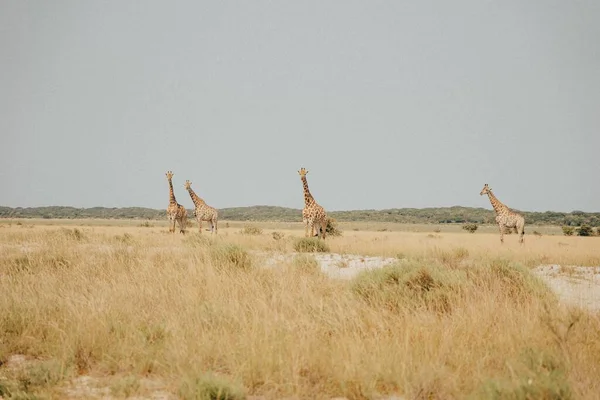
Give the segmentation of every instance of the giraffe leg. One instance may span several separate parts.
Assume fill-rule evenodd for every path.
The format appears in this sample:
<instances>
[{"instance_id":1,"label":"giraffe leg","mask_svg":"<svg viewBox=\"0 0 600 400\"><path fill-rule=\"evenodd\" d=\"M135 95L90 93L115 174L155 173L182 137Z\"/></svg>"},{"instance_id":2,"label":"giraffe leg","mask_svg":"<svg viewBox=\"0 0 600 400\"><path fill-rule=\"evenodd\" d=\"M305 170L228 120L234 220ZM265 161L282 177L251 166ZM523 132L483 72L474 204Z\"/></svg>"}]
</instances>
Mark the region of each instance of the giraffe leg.
<instances>
[{"instance_id":1,"label":"giraffe leg","mask_svg":"<svg viewBox=\"0 0 600 400\"><path fill-rule=\"evenodd\" d=\"M304 220L305 230L305 237L309 237L308 234L309 224L308 220Z\"/></svg>"},{"instance_id":2,"label":"giraffe leg","mask_svg":"<svg viewBox=\"0 0 600 400\"><path fill-rule=\"evenodd\" d=\"M185 219L182 218L177 220L180 229L180 233L185 234L185 226L186 222Z\"/></svg>"},{"instance_id":3,"label":"giraffe leg","mask_svg":"<svg viewBox=\"0 0 600 400\"><path fill-rule=\"evenodd\" d=\"M524 229L524 225L518 228L520 237L520 243L523 244L524 242L524 233L525 233Z\"/></svg>"},{"instance_id":4,"label":"giraffe leg","mask_svg":"<svg viewBox=\"0 0 600 400\"><path fill-rule=\"evenodd\" d=\"M169 230L172 234L173 233L175 232L175 226L176 222L175 219L171 219L170 221L170 225Z\"/></svg>"},{"instance_id":5,"label":"giraffe leg","mask_svg":"<svg viewBox=\"0 0 600 400\"><path fill-rule=\"evenodd\" d=\"M212 230L213 230L215 235L217 235L218 231L218 222L215 218L215 220L213 220L212 225Z\"/></svg>"},{"instance_id":6,"label":"giraffe leg","mask_svg":"<svg viewBox=\"0 0 600 400\"><path fill-rule=\"evenodd\" d=\"M326 234L326 228L327 226L326 221L325 223L321 223L321 227L320 228L321 232L321 236L323 240L325 240Z\"/></svg>"},{"instance_id":7,"label":"giraffe leg","mask_svg":"<svg viewBox=\"0 0 600 400\"><path fill-rule=\"evenodd\" d=\"M499 225L500 235L500 237L501 245L504 241L503 237L504 235L504 230L502 225Z\"/></svg>"},{"instance_id":8,"label":"giraffe leg","mask_svg":"<svg viewBox=\"0 0 600 400\"><path fill-rule=\"evenodd\" d=\"M198 220L198 224L199 234L203 233L202 232L202 222L199 218Z\"/></svg>"}]
</instances>

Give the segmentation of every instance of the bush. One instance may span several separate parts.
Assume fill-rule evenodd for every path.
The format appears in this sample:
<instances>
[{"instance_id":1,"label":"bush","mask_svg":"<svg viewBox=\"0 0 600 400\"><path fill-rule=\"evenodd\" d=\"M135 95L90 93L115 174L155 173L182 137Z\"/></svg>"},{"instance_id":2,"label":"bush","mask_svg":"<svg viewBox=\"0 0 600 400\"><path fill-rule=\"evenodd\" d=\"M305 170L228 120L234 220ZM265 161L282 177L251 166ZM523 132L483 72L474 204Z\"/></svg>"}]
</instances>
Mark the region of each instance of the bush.
<instances>
[{"instance_id":1,"label":"bush","mask_svg":"<svg viewBox=\"0 0 600 400\"><path fill-rule=\"evenodd\" d=\"M572 236L574 232L574 228L570 226L563 226L562 229L564 235L567 236Z\"/></svg>"},{"instance_id":2,"label":"bush","mask_svg":"<svg viewBox=\"0 0 600 400\"><path fill-rule=\"evenodd\" d=\"M294 249L298 252L329 252L330 250L328 245L323 241L317 238L308 238L304 237L306 238L301 238L296 240L294 244Z\"/></svg>"},{"instance_id":3,"label":"bush","mask_svg":"<svg viewBox=\"0 0 600 400\"><path fill-rule=\"evenodd\" d=\"M577 235L580 236L593 236L593 231L592 227L586 224L582 224L577 230Z\"/></svg>"},{"instance_id":4,"label":"bush","mask_svg":"<svg viewBox=\"0 0 600 400\"><path fill-rule=\"evenodd\" d=\"M210 247L210 258L215 267L219 269L224 268L234 268L244 270L249 270L252 266L252 261L251 257L246 250L237 245L231 244L221 244L221 245Z\"/></svg>"},{"instance_id":5,"label":"bush","mask_svg":"<svg viewBox=\"0 0 600 400\"><path fill-rule=\"evenodd\" d=\"M527 268L519 264L515 264L503 259L497 259L492 261L481 271L484 279L488 280L487 285L499 285L501 288L501 292L517 303L524 303L534 298L545 298L549 301L554 295L545 284ZM491 275L484 272L491 271Z\"/></svg>"},{"instance_id":6,"label":"bush","mask_svg":"<svg viewBox=\"0 0 600 400\"><path fill-rule=\"evenodd\" d=\"M464 301L477 302L481 293L494 293L494 296L501 296L517 306L527 304L536 299L551 302L556 300L552 292L544 283L525 267L502 260L497 260L475 267L471 265L463 267L457 266L449 268L445 265L429 261L405 261L380 268L361 272L353 281L351 286L353 293L373 307L387 309L393 311L406 310L418 312L424 310L436 313L450 313L456 307L460 307ZM463 255L457 251L453 257Z\"/></svg>"},{"instance_id":7,"label":"bush","mask_svg":"<svg viewBox=\"0 0 600 400\"><path fill-rule=\"evenodd\" d=\"M327 221L326 231L326 235L337 237L342 236L342 231L338 228L337 221L333 218L328 218ZM319 231L315 231L314 237L318 236L320 232Z\"/></svg>"},{"instance_id":8,"label":"bush","mask_svg":"<svg viewBox=\"0 0 600 400\"><path fill-rule=\"evenodd\" d=\"M273 232L272 231L272 236L274 240L280 240L284 238L285 236L285 234L281 232L277 231Z\"/></svg>"},{"instance_id":9,"label":"bush","mask_svg":"<svg viewBox=\"0 0 600 400\"><path fill-rule=\"evenodd\" d=\"M468 231L469 233L473 233L478 229L478 225L474 223L469 223L471 224L464 224L462 227L462 229Z\"/></svg>"},{"instance_id":10,"label":"bush","mask_svg":"<svg viewBox=\"0 0 600 400\"><path fill-rule=\"evenodd\" d=\"M243 229L241 231L242 234L247 235L260 235L264 232L263 231L261 228L251 225L245 225Z\"/></svg>"},{"instance_id":11,"label":"bush","mask_svg":"<svg viewBox=\"0 0 600 400\"><path fill-rule=\"evenodd\" d=\"M453 304L460 294L460 288L466 281L455 271L428 264L404 264L389 265L379 269L364 271L355 278L352 284L352 290L356 295L375 307L382 307L394 311L406 309L415 311L424 310L443 313L450 312Z\"/></svg>"},{"instance_id":12,"label":"bush","mask_svg":"<svg viewBox=\"0 0 600 400\"><path fill-rule=\"evenodd\" d=\"M328 235L333 237L337 237L342 236L342 231L338 228L338 224L336 220L333 218L328 218L327 222L326 233Z\"/></svg>"}]
</instances>

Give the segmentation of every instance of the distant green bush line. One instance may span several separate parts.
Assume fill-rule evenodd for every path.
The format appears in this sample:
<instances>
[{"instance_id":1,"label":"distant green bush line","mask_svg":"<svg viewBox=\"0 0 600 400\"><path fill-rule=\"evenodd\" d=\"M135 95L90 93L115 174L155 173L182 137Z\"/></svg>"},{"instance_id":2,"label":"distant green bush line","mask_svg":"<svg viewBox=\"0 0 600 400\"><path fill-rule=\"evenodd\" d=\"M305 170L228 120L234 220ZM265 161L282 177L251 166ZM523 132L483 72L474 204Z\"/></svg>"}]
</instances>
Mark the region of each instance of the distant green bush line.
<instances>
[{"instance_id":1,"label":"distant green bush line","mask_svg":"<svg viewBox=\"0 0 600 400\"><path fill-rule=\"evenodd\" d=\"M379 210L361 210L328 212L329 216L339 222L360 221L380 222L450 224L494 224L494 211L487 209L455 206L457 207L427 208L418 209L410 208ZM104 219L124 219L161 220L166 218L164 209L155 209L138 207L116 208L95 207L91 208L82 208L55 206L45 207L22 208L0 207L0 218L14 218L83 219L87 218ZM219 210L220 220L247 221L271 221L292 222L301 220L301 210L290 208L271 206L252 206L248 207L225 208ZM600 226L600 213L591 213L579 211L573 211L569 213L547 211L545 212L522 212L528 225L549 225L578 227L584 225L595 227ZM192 215L194 210L190 209L188 213Z\"/></svg>"}]
</instances>

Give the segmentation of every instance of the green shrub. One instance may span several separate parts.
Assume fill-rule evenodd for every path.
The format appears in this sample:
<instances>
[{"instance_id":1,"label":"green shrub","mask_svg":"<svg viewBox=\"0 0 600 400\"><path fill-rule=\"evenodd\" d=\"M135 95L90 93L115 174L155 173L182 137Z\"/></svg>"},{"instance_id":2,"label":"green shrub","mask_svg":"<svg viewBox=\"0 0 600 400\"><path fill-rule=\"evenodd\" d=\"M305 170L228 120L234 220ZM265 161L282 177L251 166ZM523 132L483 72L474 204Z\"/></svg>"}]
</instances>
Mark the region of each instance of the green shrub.
<instances>
[{"instance_id":1,"label":"green shrub","mask_svg":"<svg viewBox=\"0 0 600 400\"><path fill-rule=\"evenodd\" d=\"M464 224L462 227L462 229L468 231L469 233L473 233L478 229L478 225L474 223L470 223L468 224Z\"/></svg>"},{"instance_id":2,"label":"green shrub","mask_svg":"<svg viewBox=\"0 0 600 400\"><path fill-rule=\"evenodd\" d=\"M180 397L185 400L242 400L246 398L244 391L239 385L223 377L217 376L213 374L204 374L202 376L185 380L180 387L179 392Z\"/></svg>"},{"instance_id":3,"label":"green shrub","mask_svg":"<svg viewBox=\"0 0 600 400\"><path fill-rule=\"evenodd\" d=\"M337 221L333 218L329 217L327 221L326 232L327 236L337 237L342 236L342 231L339 229Z\"/></svg>"},{"instance_id":4,"label":"green shrub","mask_svg":"<svg viewBox=\"0 0 600 400\"><path fill-rule=\"evenodd\" d=\"M572 236L574 232L574 228L570 226L563 226L562 229L564 235L567 236Z\"/></svg>"},{"instance_id":5,"label":"green shrub","mask_svg":"<svg viewBox=\"0 0 600 400\"><path fill-rule=\"evenodd\" d=\"M593 236L593 231L592 227L586 224L582 224L577 230L577 235L580 236Z\"/></svg>"},{"instance_id":6,"label":"green shrub","mask_svg":"<svg viewBox=\"0 0 600 400\"><path fill-rule=\"evenodd\" d=\"M48 361L43 361L30 366L19 372L17 378L18 390L24 392L23 394L28 394L41 388L48 388L56 385L66 376L66 371L63 365L57 361L50 360ZM18 393L13 393L11 398L18 398L21 396L14 396Z\"/></svg>"},{"instance_id":7,"label":"green shrub","mask_svg":"<svg viewBox=\"0 0 600 400\"><path fill-rule=\"evenodd\" d=\"M410 310L414 311L423 310L445 313L451 311L453 304L460 295L462 285L466 284L466 279L462 273L436 265L415 263L411 264L402 263L389 265L381 268L361 272L352 282L352 291L360 298L377 308L386 308L394 311L399 310Z\"/></svg>"},{"instance_id":8,"label":"green shrub","mask_svg":"<svg viewBox=\"0 0 600 400\"><path fill-rule=\"evenodd\" d=\"M308 238L300 238L295 241L294 245L294 249L298 252L330 252L329 246L322 240L317 238Z\"/></svg>"},{"instance_id":9,"label":"green shrub","mask_svg":"<svg viewBox=\"0 0 600 400\"><path fill-rule=\"evenodd\" d=\"M541 298L549 300L555 299L555 297L542 280L535 275L527 268L520 264L510 263L509 261L501 259L492 260L488 265L473 271L473 273L479 274L479 278L490 287L500 285L499 291L515 302L520 303L527 302L535 298Z\"/></svg>"},{"instance_id":10,"label":"green shrub","mask_svg":"<svg viewBox=\"0 0 600 400\"><path fill-rule=\"evenodd\" d=\"M252 266L252 261L251 257L246 250L239 246L234 244L221 244L216 246L212 246L210 249L210 259L215 267L220 268L234 268L244 270L249 270Z\"/></svg>"},{"instance_id":11,"label":"green shrub","mask_svg":"<svg viewBox=\"0 0 600 400\"><path fill-rule=\"evenodd\" d=\"M511 376L492 379L485 382L474 395L473 398L481 398L499 400L505 399L526 400L532 399L567 400L574 398L574 394L570 386L565 370L564 363L561 358L546 351L526 349L517 361L507 363L511 366Z\"/></svg>"}]
</instances>

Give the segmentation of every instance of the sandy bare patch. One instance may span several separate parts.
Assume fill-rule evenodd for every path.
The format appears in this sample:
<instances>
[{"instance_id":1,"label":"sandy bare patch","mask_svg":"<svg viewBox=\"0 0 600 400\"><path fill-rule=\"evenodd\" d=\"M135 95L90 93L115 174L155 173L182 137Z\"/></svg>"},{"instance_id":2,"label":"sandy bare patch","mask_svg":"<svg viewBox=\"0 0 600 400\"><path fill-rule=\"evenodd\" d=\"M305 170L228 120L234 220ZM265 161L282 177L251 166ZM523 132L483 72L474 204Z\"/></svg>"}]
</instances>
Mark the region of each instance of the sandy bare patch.
<instances>
[{"instance_id":1,"label":"sandy bare patch","mask_svg":"<svg viewBox=\"0 0 600 400\"><path fill-rule=\"evenodd\" d=\"M278 267L293 260L294 256L301 254L311 254L318 262L322 272L333 278L344 279L351 279L363 270L368 270L383 267L399 260L395 258L370 256L365 256L353 254L323 253L278 253L274 254L262 253L254 253L262 259L264 267Z\"/></svg>"},{"instance_id":2,"label":"sandy bare patch","mask_svg":"<svg viewBox=\"0 0 600 400\"><path fill-rule=\"evenodd\" d=\"M535 268L533 272L546 282L550 288L556 292L562 303L600 311L600 267L565 266L555 265L543 265ZM362 271L378 268L399 261L395 258L366 256L352 254L324 253L311 253L319 263L321 270L332 278L351 279ZM260 253L263 259L264 266L271 267L280 266L291 261L297 253L274 254Z\"/></svg>"},{"instance_id":3,"label":"sandy bare patch","mask_svg":"<svg viewBox=\"0 0 600 400\"><path fill-rule=\"evenodd\" d=\"M563 266L557 265L544 265L535 268L534 273L544 280L557 294L563 303L600 311L600 267Z\"/></svg>"}]
</instances>

